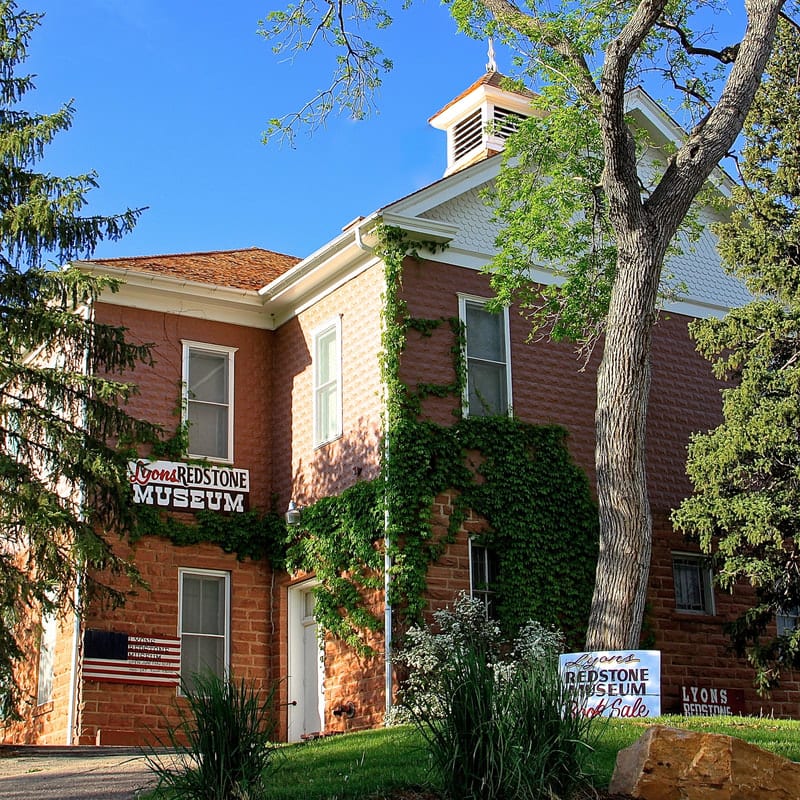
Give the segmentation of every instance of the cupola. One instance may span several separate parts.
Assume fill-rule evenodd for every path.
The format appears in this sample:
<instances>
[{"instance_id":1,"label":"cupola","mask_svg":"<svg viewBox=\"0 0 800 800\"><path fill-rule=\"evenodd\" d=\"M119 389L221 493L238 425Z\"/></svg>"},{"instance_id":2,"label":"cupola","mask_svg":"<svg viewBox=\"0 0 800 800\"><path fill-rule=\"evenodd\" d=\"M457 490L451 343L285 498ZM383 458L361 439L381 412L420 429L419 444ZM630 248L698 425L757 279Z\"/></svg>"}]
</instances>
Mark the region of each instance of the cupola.
<instances>
[{"instance_id":1,"label":"cupola","mask_svg":"<svg viewBox=\"0 0 800 800\"><path fill-rule=\"evenodd\" d=\"M492 47L486 73L468 88L429 119L431 126L447 132L447 166L445 176L502 151L505 139L517 128L520 118L532 116L531 102L535 95L528 90L514 91L503 88L506 78L496 70Z\"/></svg>"}]
</instances>

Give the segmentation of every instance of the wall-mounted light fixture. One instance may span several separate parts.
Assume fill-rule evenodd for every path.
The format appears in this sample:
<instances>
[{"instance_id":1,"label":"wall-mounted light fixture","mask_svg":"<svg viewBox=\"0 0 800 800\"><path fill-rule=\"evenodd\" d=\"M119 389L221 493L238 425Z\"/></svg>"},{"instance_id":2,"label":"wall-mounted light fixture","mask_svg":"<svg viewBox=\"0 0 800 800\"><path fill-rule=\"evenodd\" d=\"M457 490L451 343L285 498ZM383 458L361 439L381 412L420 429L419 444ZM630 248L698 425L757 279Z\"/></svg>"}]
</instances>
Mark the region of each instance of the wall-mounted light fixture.
<instances>
[{"instance_id":1,"label":"wall-mounted light fixture","mask_svg":"<svg viewBox=\"0 0 800 800\"><path fill-rule=\"evenodd\" d=\"M292 499L285 514L285 519L288 526L295 526L299 524L301 517L301 510L295 503Z\"/></svg>"}]
</instances>

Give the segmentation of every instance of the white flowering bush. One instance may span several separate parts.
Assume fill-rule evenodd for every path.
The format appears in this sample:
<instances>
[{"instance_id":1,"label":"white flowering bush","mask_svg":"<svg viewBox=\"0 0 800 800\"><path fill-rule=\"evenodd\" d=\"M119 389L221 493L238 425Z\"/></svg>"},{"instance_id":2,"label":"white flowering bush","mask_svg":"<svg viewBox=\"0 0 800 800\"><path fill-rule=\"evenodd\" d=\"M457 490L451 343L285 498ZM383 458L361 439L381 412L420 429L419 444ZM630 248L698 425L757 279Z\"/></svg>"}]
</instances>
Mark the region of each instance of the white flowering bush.
<instances>
[{"instance_id":1,"label":"white flowering bush","mask_svg":"<svg viewBox=\"0 0 800 800\"><path fill-rule=\"evenodd\" d=\"M498 800L566 797L582 778L590 721L569 713L578 700L560 678L557 658L563 647L563 635L532 620L524 626L514 640L505 639L497 625L485 617L483 604L461 594L452 608L434 613L434 626L411 628L396 659L410 671L399 698L399 715L414 724L424 737L446 796L456 800Z\"/></svg>"}]
</instances>

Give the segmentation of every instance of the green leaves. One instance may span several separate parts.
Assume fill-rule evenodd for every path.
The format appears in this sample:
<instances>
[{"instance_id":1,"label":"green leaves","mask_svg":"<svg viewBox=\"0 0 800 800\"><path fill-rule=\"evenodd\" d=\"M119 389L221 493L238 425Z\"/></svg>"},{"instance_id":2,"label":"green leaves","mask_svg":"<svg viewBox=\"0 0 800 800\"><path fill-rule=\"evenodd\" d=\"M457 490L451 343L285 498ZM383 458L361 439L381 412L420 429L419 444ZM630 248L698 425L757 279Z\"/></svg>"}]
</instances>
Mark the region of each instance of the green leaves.
<instances>
[{"instance_id":1,"label":"green leaves","mask_svg":"<svg viewBox=\"0 0 800 800\"><path fill-rule=\"evenodd\" d=\"M714 373L730 382L723 393L723 423L713 431L695 437L690 445L687 471L696 491L673 515L676 525L697 538L705 551L716 555L719 585L732 589L738 582L747 582L755 589L753 606L728 628L738 653L747 654L756 671L756 685L764 691L777 682L782 669L800 665L800 638L796 631L775 635L775 616L800 607L800 580L797 520L800 515L800 357L800 227L797 222L800 197L800 131L795 113L800 111L797 88L800 36L786 23L779 30L774 52L746 125L747 142L740 172L746 183L735 192L736 205L730 223L720 227L720 248L729 270L745 280L752 291L763 297L746 306L729 312L723 319L699 321L691 327L699 352L714 362Z\"/></svg>"},{"instance_id":2,"label":"green leaves","mask_svg":"<svg viewBox=\"0 0 800 800\"><path fill-rule=\"evenodd\" d=\"M18 11L15 2L0 2L0 553L0 601L7 612L0 616L0 709L10 714L20 698L13 677L13 664L20 656L23 615L36 625L38 611L65 611L74 606L79 587L78 607L100 593L113 604L122 600L121 590L101 582L118 573L137 581L136 568L114 555L108 538L110 530L125 534L131 527L126 445L154 441L158 432L152 425L127 415L124 405L136 389L127 379L134 367L150 361L149 346L127 343L123 329L94 322L90 308L103 290L113 290L113 284L70 269L56 272L42 269L48 258L68 259L92 253L100 239L117 239L133 226L140 212L129 210L119 215L81 217L88 191L97 185L95 173L61 178L34 170L54 137L71 125L73 110L68 104L51 115L31 114L17 107L33 84L30 77L15 75L40 16Z\"/></svg>"},{"instance_id":3,"label":"green leaves","mask_svg":"<svg viewBox=\"0 0 800 800\"><path fill-rule=\"evenodd\" d=\"M523 121L517 132L507 139L502 170L487 198L502 229L496 242L498 253L486 268L499 305L519 304L530 321L533 336L545 329L554 340L570 339L589 345L601 334L615 271L616 249L601 187L603 163L599 124L582 106L551 90L534 102L535 116ZM532 281L531 268L544 275L552 272L558 279Z\"/></svg>"}]
</instances>

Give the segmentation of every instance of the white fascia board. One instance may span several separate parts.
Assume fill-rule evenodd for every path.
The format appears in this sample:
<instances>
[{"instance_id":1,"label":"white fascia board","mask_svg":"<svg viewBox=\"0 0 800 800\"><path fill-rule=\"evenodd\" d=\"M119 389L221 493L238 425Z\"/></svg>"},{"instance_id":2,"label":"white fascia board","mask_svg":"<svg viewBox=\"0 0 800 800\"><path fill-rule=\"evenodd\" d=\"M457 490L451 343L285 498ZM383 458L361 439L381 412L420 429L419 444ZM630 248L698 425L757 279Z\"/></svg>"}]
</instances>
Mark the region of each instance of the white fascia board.
<instances>
[{"instance_id":1,"label":"white fascia board","mask_svg":"<svg viewBox=\"0 0 800 800\"><path fill-rule=\"evenodd\" d=\"M490 181L496 177L500 169L502 157L497 155L478 162L437 181L383 208L381 213L385 216L390 213L405 217L418 217L427 211Z\"/></svg>"},{"instance_id":2,"label":"white fascia board","mask_svg":"<svg viewBox=\"0 0 800 800\"><path fill-rule=\"evenodd\" d=\"M373 231L380 222L400 228L408 233L412 241L434 241L444 243L450 241L458 231L456 226L434 220L412 218L398 214L376 212L348 229L259 291L265 302L265 310L271 317L276 327L308 308L360 273L378 264L380 260L374 253L374 248L378 243Z\"/></svg>"},{"instance_id":3,"label":"white fascia board","mask_svg":"<svg viewBox=\"0 0 800 800\"><path fill-rule=\"evenodd\" d=\"M459 227L452 224L430 219L403 215L385 210L382 214L383 223L387 226L396 227L406 232L412 241L431 241L443 244L452 241L458 233Z\"/></svg>"},{"instance_id":4,"label":"white fascia board","mask_svg":"<svg viewBox=\"0 0 800 800\"><path fill-rule=\"evenodd\" d=\"M276 328L314 304L362 272L379 263L378 257L374 254L373 249L377 242L371 231L377 223L377 217L372 215L344 232L259 291L266 312L272 320L272 327Z\"/></svg>"},{"instance_id":5,"label":"white fascia board","mask_svg":"<svg viewBox=\"0 0 800 800\"><path fill-rule=\"evenodd\" d=\"M271 329L273 325L270 316L265 313L263 300L256 291L213 285L156 274L118 268L98 262L92 263L76 262L75 266L87 272L107 276L120 281L118 292L105 291L98 300L112 305L135 308L263 329Z\"/></svg>"},{"instance_id":6,"label":"white fascia board","mask_svg":"<svg viewBox=\"0 0 800 800\"><path fill-rule=\"evenodd\" d=\"M674 313L697 319L704 319L713 318L720 319L724 317L730 309L728 306L723 306L718 304L714 304L691 298L686 298L663 304L663 313Z\"/></svg>"}]
</instances>

